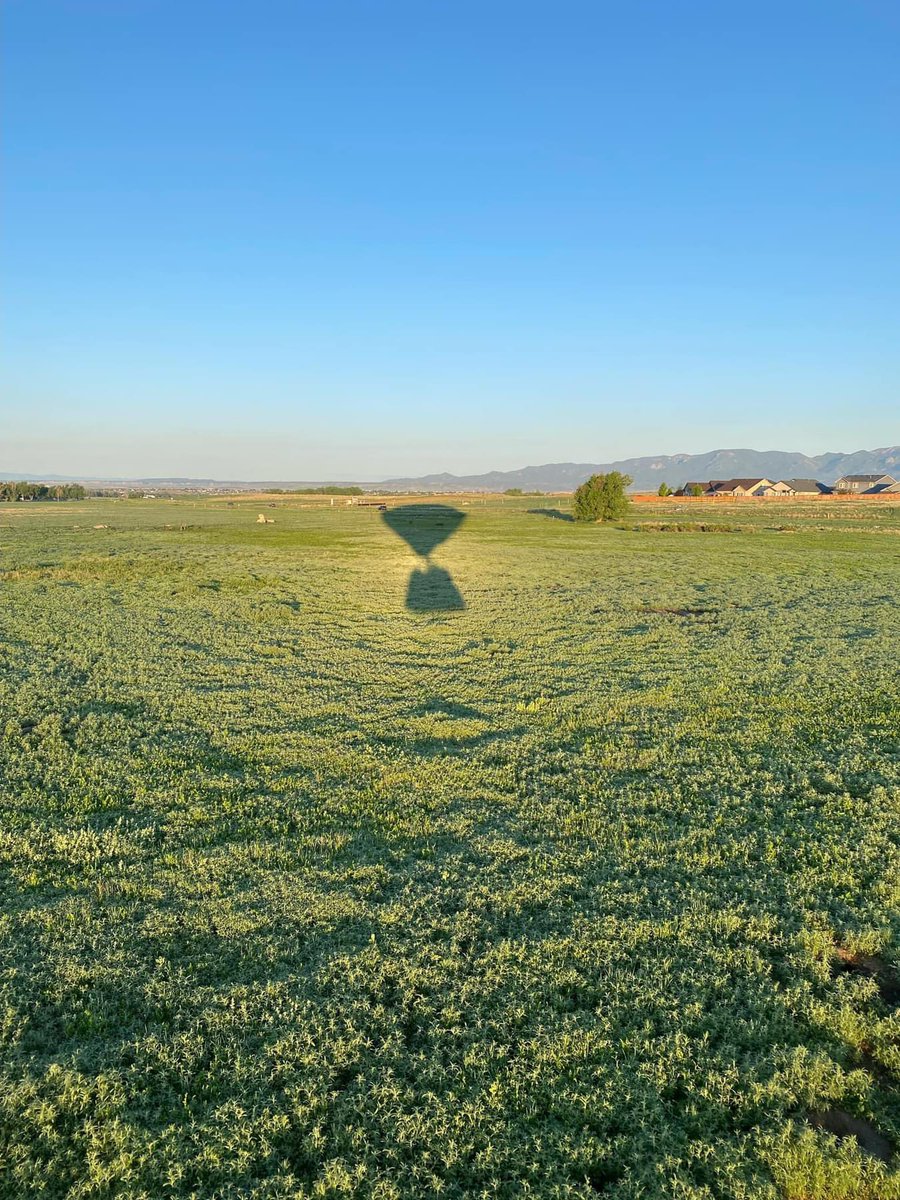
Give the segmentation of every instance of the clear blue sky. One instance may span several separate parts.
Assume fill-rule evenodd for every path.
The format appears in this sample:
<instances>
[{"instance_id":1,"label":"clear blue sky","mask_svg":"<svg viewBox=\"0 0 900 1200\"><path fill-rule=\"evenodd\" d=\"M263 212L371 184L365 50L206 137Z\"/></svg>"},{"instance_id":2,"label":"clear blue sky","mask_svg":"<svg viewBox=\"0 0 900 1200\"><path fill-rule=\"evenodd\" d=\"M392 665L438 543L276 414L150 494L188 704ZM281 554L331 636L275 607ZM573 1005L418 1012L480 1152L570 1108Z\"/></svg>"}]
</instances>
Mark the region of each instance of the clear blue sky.
<instances>
[{"instance_id":1,"label":"clear blue sky","mask_svg":"<svg viewBox=\"0 0 900 1200\"><path fill-rule=\"evenodd\" d=\"M185 474L248 478L378 477L445 469L458 472L733 446L824 452L900 442L900 8L895 0L409 0L6 0L3 75L3 343L0 470L111 474Z\"/></svg>"}]
</instances>

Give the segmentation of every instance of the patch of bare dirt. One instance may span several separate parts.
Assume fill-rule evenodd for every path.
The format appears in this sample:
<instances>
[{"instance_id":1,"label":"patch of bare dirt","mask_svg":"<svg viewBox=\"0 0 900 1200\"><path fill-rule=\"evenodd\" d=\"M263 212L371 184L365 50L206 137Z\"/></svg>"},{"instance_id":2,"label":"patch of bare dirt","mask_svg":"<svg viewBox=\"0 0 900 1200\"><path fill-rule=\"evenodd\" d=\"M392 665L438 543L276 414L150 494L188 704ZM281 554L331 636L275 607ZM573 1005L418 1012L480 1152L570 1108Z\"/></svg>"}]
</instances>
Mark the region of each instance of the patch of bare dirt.
<instances>
[{"instance_id":1,"label":"patch of bare dirt","mask_svg":"<svg viewBox=\"0 0 900 1200\"><path fill-rule=\"evenodd\" d=\"M833 969L835 974L845 973L861 975L875 980L882 998L886 1004L897 1007L900 1003L900 974L889 964L879 957L837 946L834 952Z\"/></svg>"},{"instance_id":2,"label":"patch of bare dirt","mask_svg":"<svg viewBox=\"0 0 900 1200\"><path fill-rule=\"evenodd\" d=\"M885 1162L890 1160L892 1153L891 1142L870 1123L839 1108L825 1109L808 1113L808 1119L814 1127L823 1129L841 1139L853 1137L864 1152Z\"/></svg>"}]
</instances>

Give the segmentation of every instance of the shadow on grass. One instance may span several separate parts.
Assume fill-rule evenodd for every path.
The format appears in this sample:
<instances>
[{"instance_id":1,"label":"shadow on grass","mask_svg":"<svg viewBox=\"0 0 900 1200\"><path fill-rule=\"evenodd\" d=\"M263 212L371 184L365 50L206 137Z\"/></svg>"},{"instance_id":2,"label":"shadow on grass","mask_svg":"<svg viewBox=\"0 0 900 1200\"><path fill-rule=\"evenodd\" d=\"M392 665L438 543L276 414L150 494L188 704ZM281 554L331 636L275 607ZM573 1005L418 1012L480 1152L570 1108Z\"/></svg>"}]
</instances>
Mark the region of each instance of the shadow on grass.
<instances>
[{"instance_id":1,"label":"shadow on grass","mask_svg":"<svg viewBox=\"0 0 900 1200\"><path fill-rule=\"evenodd\" d=\"M405 606L412 611L448 611L465 609L465 602L447 570L430 564L427 570L414 569L409 580Z\"/></svg>"},{"instance_id":2,"label":"shadow on grass","mask_svg":"<svg viewBox=\"0 0 900 1200\"><path fill-rule=\"evenodd\" d=\"M486 714L480 710L458 701L448 699L438 696L428 698L417 705L414 711L419 715L437 713L456 718L464 718L480 720L486 718Z\"/></svg>"},{"instance_id":3,"label":"shadow on grass","mask_svg":"<svg viewBox=\"0 0 900 1200\"><path fill-rule=\"evenodd\" d=\"M537 508L527 510L529 514L543 516L568 522L574 522L574 518L570 513L565 513L558 509L548 508Z\"/></svg>"},{"instance_id":4,"label":"shadow on grass","mask_svg":"<svg viewBox=\"0 0 900 1200\"><path fill-rule=\"evenodd\" d=\"M449 572L431 562L431 556L436 548L453 535L466 518L466 514L449 506L434 504L412 504L390 509L382 514L382 518L392 531L405 540L412 550L424 560L424 568L415 568L410 577L406 598L406 607L411 611L459 611L465 609L465 603Z\"/></svg>"}]
</instances>

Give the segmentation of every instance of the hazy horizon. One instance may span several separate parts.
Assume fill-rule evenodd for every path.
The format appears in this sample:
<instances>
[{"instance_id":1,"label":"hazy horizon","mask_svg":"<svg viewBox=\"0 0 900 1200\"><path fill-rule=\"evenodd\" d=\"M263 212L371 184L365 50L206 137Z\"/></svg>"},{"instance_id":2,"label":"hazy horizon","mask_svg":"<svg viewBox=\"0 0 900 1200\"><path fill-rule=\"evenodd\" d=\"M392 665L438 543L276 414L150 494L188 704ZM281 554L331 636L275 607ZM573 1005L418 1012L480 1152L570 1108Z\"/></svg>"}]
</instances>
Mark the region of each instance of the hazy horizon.
<instances>
[{"instance_id":1,"label":"hazy horizon","mask_svg":"<svg viewBox=\"0 0 900 1200\"><path fill-rule=\"evenodd\" d=\"M109 480L186 479L209 479L225 483L252 483L256 482L285 483L378 483L400 478L419 478L442 474L463 477L498 472L523 470L556 464L580 463L591 464L620 462L632 459L659 459L675 457L695 458L716 453L787 454L813 458L825 455L847 455L871 453L893 448L894 443L885 442L878 446L855 446L851 449L836 448L820 451L780 447L721 446L698 450L682 450L667 452L640 452L618 456L579 456L518 462L509 467L487 466L478 470L455 470L451 467L424 468L392 475L369 476L341 471L330 474L304 475L293 473L276 474L272 472L223 474L193 471L151 471L130 473L120 470L105 472L80 471L76 469L20 470L14 464L12 470L0 460L0 478Z\"/></svg>"}]
</instances>

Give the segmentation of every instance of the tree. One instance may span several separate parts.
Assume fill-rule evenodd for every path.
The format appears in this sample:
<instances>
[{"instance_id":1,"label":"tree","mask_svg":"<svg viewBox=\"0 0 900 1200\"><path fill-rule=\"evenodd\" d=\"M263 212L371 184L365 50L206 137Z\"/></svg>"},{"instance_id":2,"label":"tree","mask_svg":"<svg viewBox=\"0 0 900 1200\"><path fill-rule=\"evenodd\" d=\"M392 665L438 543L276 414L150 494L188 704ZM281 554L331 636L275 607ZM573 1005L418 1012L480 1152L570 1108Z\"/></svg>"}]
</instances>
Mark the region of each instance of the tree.
<instances>
[{"instance_id":1,"label":"tree","mask_svg":"<svg viewBox=\"0 0 900 1200\"><path fill-rule=\"evenodd\" d=\"M2 481L0 485L0 502L49 500L53 496L58 500L84 499L86 493L84 487L76 484L58 485L52 489L47 485L22 481Z\"/></svg>"},{"instance_id":2,"label":"tree","mask_svg":"<svg viewBox=\"0 0 900 1200\"><path fill-rule=\"evenodd\" d=\"M672 490L667 483L664 481L659 484L658 495L664 498L669 496L672 494Z\"/></svg>"},{"instance_id":3,"label":"tree","mask_svg":"<svg viewBox=\"0 0 900 1200\"><path fill-rule=\"evenodd\" d=\"M617 471L604 474L594 474L577 489L574 496L573 513L576 521L593 522L615 519L624 516L628 508L628 501L625 490L632 482L632 478Z\"/></svg>"},{"instance_id":4,"label":"tree","mask_svg":"<svg viewBox=\"0 0 900 1200\"><path fill-rule=\"evenodd\" d=\"M317 487L307 487L295 489L286 492L282 491L282 494L342 496L358 496L364 494L364 488L354 485L325 485Z\"/></svg>"},{"instance_id":5,"label":"tree","mask_svg":"<svg viewBox=\"0 0 900 1200\"><path fill-rule=\"evenodd\" d=\"M505 490L504 495L508 496L519 497L523 495L522 489L517 487L513 487Z\"/></svg>"},{"instance_id":6,"label":"tree","mask_svg":"<svg viewBox=\"0 0 900 1200\"><path fill-rule=\"evenodd\" d=\"M697 483L692 484L689 490L689 494L693 497L698 497L703 495L703 489L701 485Z\"/></svg>"}]
</instances>

